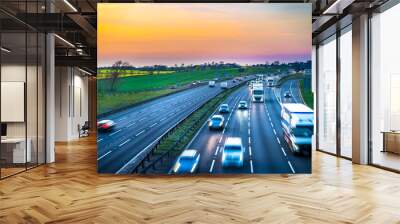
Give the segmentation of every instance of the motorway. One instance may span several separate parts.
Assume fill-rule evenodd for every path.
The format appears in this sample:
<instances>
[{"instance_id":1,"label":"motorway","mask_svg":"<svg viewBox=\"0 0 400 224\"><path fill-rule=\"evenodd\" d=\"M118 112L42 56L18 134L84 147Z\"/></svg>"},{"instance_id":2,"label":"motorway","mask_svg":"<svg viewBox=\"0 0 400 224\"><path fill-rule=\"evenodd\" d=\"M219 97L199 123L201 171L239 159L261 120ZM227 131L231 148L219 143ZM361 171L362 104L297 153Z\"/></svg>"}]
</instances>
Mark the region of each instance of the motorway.
<instances>
[{"instance_id":1,"label":"motorway","mask_svg":"<svg viewBox=\"0 0 400 224\"><path fill-rule=\"evenodd\" d=\"M290 150L284 141L280 115L281 111L279 100L281 97L286 102L301 102L297 81L288 81L279 89L265 88L265 103L255 103L251 102L251 94L250 90L246 85L240 88L229 96L226 100L232 110L229 114L224 115L225 119L225 128L221 131L210 131L206 124L201 128L196 136L188 146L188 148L200 150L200 155L199 173L272 173L276 174L297 173L311 173L311 155L301 156L295 156ZM244 165L242 168L223 168L221 160L223 144L227 137L240 137L245 148ZM237 105L240 100L247 100L250 109L244 110L237 109ZM285 91L291 91L293 97L285 99L283 95Z\"/></svg>"},{"instance_id":2,"label":"motorway","mask_svg":"<svg viewBox=\"0 0 400 224\"><path fill-rule=\"evenodd\" d=\"M97 136L98 154L98 173L119 173L130 160L170 128L174 126L178 122L189 114L197 107L215 96L222 91L218 84L213 88L204 85L196 87L150 101L100 118L113 120L116 124L114 131L105 133L99 132ZM231 86L234 84L230 80L227 85Z\"/></svg>"}]
</instances>

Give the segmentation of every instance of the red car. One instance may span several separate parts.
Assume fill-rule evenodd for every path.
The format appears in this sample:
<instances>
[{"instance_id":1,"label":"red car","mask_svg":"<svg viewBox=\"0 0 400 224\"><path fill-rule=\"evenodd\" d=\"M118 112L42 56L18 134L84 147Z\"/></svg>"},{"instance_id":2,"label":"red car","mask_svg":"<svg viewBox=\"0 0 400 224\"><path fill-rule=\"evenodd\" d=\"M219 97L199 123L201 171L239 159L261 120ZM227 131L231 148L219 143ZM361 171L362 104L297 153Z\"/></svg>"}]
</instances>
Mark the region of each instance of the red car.
<instances>
[{"instance_id":1,"label":"red car","mask_svg":"<svg viewBox=\"0 0 400 224\"><path fill-rule=\"evenodd\" d=\"M111 120L102 120L97 122L97 127L98 131L109 132L107 131L112 131L115 125L115 122Z\"/></svg>"}]
</instances>

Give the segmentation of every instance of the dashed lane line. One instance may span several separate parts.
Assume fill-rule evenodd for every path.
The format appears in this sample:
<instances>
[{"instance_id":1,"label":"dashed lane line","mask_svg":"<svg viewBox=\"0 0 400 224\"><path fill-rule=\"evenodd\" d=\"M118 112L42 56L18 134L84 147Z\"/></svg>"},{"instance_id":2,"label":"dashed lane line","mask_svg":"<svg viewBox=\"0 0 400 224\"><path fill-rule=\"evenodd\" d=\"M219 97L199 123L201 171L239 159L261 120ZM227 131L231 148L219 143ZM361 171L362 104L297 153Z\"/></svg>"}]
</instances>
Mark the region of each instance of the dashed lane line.
<instances>
[{"instance_id":1,"label":"dashed lane line","mask_svg":"<svg viewBox=\"0 0 400 224\"><path fill-rule=\"evenodd\" d=\"M144 130L142 130L142 131L138 133L135 135L136 137L140 135L146 131Z\"/></svg>"},{"instance_id":2,"label":"dashed lane line","mask_svg":"<svg viewBox=\"0 0 400 224\"><path fill-rule=\"evenodd\" d=\"M100 142L104 139L98 139L97 142Z\"/></svg>"},{"instance_id":3,"label":"dashed lane line","mask_svg":"<svg viewBox=\"0 0 400 224\"><path fill-rule=\"evenodd\" d=\"M215 157L216 155L217 157L218 153L220 146L217 146L216 150L214 154Z\"/></svg>"},{"instance_id":4,"label":"dashed lane line","mask_svg":"<svg viewBox=\"0 0 400 224\"><path fill-rule=\"evenodd\" d=\"M281 143L278 137L276 137L277 140L280 145Z\"/></svg>"},{"instance_id":5,"label":"dashed lane line","mask_svg":"<svg viewBox=\"0 0 400 224\"><path fill-rule=\"evenodd\" d=\"M131 139L127 139L127 140L120 144L119 147L121 147L131 141Z\"/></svg>"},{"instance_id":6,"label":"dashed lane line","mask_svg":"<svg viewBox=\"0 0 400 224\"><path fill-rule=\"evenodd\" d=\"M292 173L295 173L295 171L290 161L288 161L288 163L291 169Z\"/></svg>"},{"instance_id":7,"label":"dashed lane line","mask_svg":"<svg viewBox=\"0 0 400 224\"><path fill-rule=\"evenodd\" d=\"M212 173L214 167L215 161L215 159L213 159L211 166L209 170L210 173Z\"/></svg>"},{"instance_id":8,"label":"dashed lane line","mask_svg":"<svg viewBox=\"0 0 400 224\"><path fill-rule=\"evenodd\" d=\"M98 162L100 160L112 152L111 150L109 151L97 159Z\"/></svg>"},{"instance_id":9,"label":"dashed lane line","mask_svg":"<svg viewBox=\"0 0 400 224\"><path fill-rule=\"evenodd\" d=\"M283 147L281 147L281 149L285 157L287 157L287 155Z\"/></svg>"},{"instance_id":10,"label":"dashed lane line","mask_svg":"<svg viewBox=\"0 0 400 224\"><path fill-rule=\"evenodd\" d=\"M254 173L253 164L252 160L250 160L250 163L251 173Z\"/></svg>"},{"instance_id":11,"label":"dashed lane line","mask_svg":"<svg viewBox=\"0 0 400 224\"><path fill-rule=\"evenodd\" d=\"M111 136L112 136L120 132L121 132L122 129L118 129L120 130L114 132L108 135Z\"/></svg>"},{"instance_id":12,"label":"dashed lane line","mask_svg":"<svg viewBox=\"0 0 400 224\"><path fill-rule=\"evenodd\" d=\"M159 123L155 123L149 126L151 128L158 124Z\"/></svg>"},{"instance_id":13,"label":"dashed lane line","mask_svg":"<svg viewBox=\"0 0 400 224\"><path fill-rule=\"evenodd\" d=\"M277 133L274 127L273 130L273 131L276 136L277 134Z\"/></svg>"},{"instance_id":14,"label":"dashed lane line","mask_svg":"<svg viewBox=\"0 0 400 224\"><path fill-rule=\"evenodd\" d=\"M250 145L249 146L249 156L252 156L252 149Z\"/></svg>"},{"instance_id":15,"label":"dashed lane line","mask_svg":"<svg viewBox=\"0 0 400 224\"><path fill-rule=\"evenodd\" d=\"M134 125L136 122L133 122L131 123L126 127L128 128Z\"/></svg>"}]
</instances>

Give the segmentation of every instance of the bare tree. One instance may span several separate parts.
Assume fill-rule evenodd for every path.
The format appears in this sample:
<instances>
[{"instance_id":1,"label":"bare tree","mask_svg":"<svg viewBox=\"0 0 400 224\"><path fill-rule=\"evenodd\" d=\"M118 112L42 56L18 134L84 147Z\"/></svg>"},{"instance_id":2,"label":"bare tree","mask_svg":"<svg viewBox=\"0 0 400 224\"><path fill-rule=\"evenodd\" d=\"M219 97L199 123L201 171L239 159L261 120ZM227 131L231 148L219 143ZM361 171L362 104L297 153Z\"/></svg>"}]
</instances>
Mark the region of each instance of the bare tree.
<instances>
[{"instance_id":1,"label":"bare tree","mask_svg":"<svg viewBox=\"0 0 400 224\"><path fill-rule=\"evenodd\" d=\"M131 65L127 62L124 62L120 60L116 62L111 66L111 79L110 90L114 92L117 85L116 85L120 76L120 75L124 73L126 68L130 66Z\"/></svg>"}]
</instances>

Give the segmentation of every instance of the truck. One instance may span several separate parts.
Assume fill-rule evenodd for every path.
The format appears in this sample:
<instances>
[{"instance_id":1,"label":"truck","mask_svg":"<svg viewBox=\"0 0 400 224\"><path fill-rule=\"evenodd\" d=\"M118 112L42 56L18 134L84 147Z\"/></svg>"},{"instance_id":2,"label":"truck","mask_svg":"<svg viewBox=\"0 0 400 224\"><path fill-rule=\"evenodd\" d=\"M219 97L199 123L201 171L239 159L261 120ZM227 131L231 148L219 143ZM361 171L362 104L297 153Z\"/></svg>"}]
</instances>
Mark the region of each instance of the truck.
<instances>
[{"instance_id":1,"label":"truck","mask_svg":"<svg viewBox=\"0 0 400 224\"><path fill-rule=\"evenodd\" d=\"M264 91L263 84L261 83L253 83L252 86L252 101L255 102L264 102Z\"/></svg>"},{"instance_id":2,"label":"truck","mask_svg":"<svg viewBox=\"0 0 400 224\"><path fill-rule=\"evenodd\" d=\"M301 154L310 154L311 152L312 138L314 126L314 114L312 109L303 104L299 103L283 103L281 111L281 122L283 133L284 138L289 147L291 151L298 155Z\"/></svg>"},{"instance_id":3,"label":"truck","mask_svg":"<svg viewBox=\"0 0 400 224\"><path fill-rule=\"evenodd\" d=\"M228 88L228 84L225 80L225 82L221 82L220 85L221 88L223 89L227 89Z\"/></svg>"},{"instance_id":4,"label":"truck","mask_svg":"<svg viewBox=\"0 0 400 224\"><path fill-rule=\"evenodd\" d=\"M209 87L215 87L215 81L209 81L209 84L208 82Z\"/></svg>"}]
</instances>

